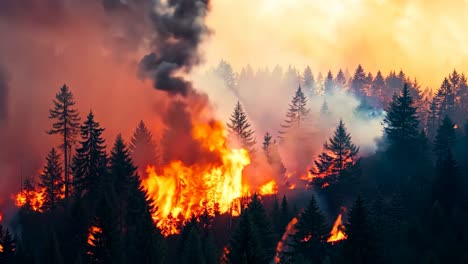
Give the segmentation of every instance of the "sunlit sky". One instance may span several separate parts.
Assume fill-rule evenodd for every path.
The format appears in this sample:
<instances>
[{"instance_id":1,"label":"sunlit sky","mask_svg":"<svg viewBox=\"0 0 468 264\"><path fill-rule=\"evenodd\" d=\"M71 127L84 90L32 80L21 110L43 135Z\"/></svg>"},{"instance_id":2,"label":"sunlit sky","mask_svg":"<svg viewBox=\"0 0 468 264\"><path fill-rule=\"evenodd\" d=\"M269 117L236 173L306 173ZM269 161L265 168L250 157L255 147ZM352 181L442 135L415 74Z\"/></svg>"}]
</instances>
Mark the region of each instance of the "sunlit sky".
<instances>
[{"instance_id":1,"label":"sunlit sky","mask_svg":"<svg viewBox=\"0 0 468 264\"><path fill-rule=\"evenodd\" d=\"M438 87L445 76L454 69L468 72L468 21L468 1L460 0L451 1L435 0L257 0L214 0L208 22L214 33L203 49L208 65L215 65L221 58L230 61L236 70L247 64L257 67L273 67L277 64L284 66L295 65L302 70L306 65L310 65L315 73L319 71L324 73L330 69L336 71L341 67L353 72L358 63L374 73L379 69L386 73L391 70L403 70L413 78L416 77L423 86Z\"/></svg>"}]
</instances>

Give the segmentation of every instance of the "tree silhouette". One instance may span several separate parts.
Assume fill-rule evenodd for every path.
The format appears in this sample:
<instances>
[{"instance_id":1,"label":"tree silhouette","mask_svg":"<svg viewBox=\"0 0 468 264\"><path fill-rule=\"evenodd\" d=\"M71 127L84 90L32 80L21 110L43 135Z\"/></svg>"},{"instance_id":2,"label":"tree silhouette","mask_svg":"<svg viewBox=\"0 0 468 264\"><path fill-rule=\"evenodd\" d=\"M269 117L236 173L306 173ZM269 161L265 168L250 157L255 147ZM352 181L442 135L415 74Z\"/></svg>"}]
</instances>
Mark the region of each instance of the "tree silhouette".
<instances>
[{"instance_id":1,"label":"tree silhouette","mask_svg":"<svg viewBox=\"0 0 468 264\"><path fill-rule=\"evenodd\" d=\"M241 145L244 148L252 155L255 151L255 146L256 142L254 138L254 132L251 128L251 125L248 120L246 114L241 105L239 101L238 101L227 125L231 137L236 139Z\"/></svg>"},{"instance_id":2,"label":"tree silhouette","mask_svg":"<svg viewBox=\"0 0 468 264\"><path fill-rule=\"evenodd\" d=\"M59 154L56 151L53 147L46 158L46 165L43 170L40 176L41 181L38 186L45 188L44 202L42 207L44 211L51 210L55 209L59 203L63 194L63 184L62 171Z\"/></svg>"},{"instance_id":3,"label":"tree silhouette","mask_svg":"<svg viewBox=\"0 0 468 264\"><path fill-rule=\"evenodd\" d=\"M55 134L61 135L63 140L60 146L63 150L64 160L64 167L65 201L68 201L70 184L69 173L69 156L71 149L75 142L75 139L79 130L79 124L80 118L77 110L73 108L75 104L73 95L67 86L63 85L59 92L56 95L53 101L54 105L54 108L49 110L50 115L49 116L50 119L54 119L57 121L52 125L52 129L47 132L52 135Z\"/></svg>"}]
</instances>

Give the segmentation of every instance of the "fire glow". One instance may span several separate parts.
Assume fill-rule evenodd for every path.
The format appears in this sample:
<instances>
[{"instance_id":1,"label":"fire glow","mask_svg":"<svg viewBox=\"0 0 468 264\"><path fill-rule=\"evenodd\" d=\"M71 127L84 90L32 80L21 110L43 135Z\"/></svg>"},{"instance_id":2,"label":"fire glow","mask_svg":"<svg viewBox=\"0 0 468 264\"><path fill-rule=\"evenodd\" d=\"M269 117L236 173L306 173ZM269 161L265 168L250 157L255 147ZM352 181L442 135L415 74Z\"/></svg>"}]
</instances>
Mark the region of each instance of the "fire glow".
<instances>
[{"instance_id":1,"label":"fire glow","mask_svg":"<svg viewBox=\"0 0 468 264\"><path fill-rule=\"evenodd\" d=\"M227 143L226 134L222 125L218 122L216 125L196 124L191 137L200 142L202 147L214 154L219 153L220 163L186 165L182 161L176 160L170 162L162 168L147 166L147 177L141 181L157 208L153 214L153 219L164 235L177 234L184 221L193 215L198 216L205 208L210 214L221 213L229 213L235 216L240 214L240 198L247 196L256 191L263 195L276 193L277 189L275 181L271 181L257 189L252 188L243 174L243 169L251 162L247 150L240 148L230 148Z\"/></svg>"},{"instance_id":2,"label":"fire glow","mask_svg":"<svg viewBox=\"0 0 468 264\"><path fill-rule=\"evenodd\" d=\"M37 188L33 190L27 190L23 189L22 191L18 193L14 196L15 204L17 207L21 207L25 205L28 203L32 210L39 212L42 212L42 207L44 203L45 193L46 188Z\"/></svg>"},{"instance_id":3,"label":"fire glow","mask_svg":"<svg viewBox=\"0 0 468 264\"><path fill-rule=\"evenodd\" d=\"M339 214L337 218L334 223L333 227L330 234L331 235L327 241L327 242L332 243L347 239L347 235L344 232L344 226L342 222L342 214Z\"/></svg>"}]
</instances>

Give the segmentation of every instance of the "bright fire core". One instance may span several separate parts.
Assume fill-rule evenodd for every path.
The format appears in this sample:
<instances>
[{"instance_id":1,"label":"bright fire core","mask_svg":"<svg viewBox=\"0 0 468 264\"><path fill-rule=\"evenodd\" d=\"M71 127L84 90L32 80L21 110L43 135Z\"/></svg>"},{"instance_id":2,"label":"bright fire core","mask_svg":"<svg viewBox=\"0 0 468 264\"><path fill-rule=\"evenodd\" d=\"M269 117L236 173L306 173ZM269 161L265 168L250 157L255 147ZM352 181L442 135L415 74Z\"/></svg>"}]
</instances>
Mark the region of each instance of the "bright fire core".
<instances>
[{"instance_id":1,"label":"bright fire core","mask_svg":"<svg viewBox=\"0 0 468 264\"><path fill-rule=\"evenodd\" d=\"M274 193L276 189L272 187L271 181L265 185L253 190L243 175L243 169L251 162L247 150L240 148L230 148L227 143L224 129L221 124L211 125L200 124L195 126L192 137L201 143L202 147L213 153L219 153L221 162L217 163L200 165L196 164L189 166L178 160L174 160L159 170L154 166L147 166L147 176L142 182L150 197L154 202L157 208L153 214L153 218L157 225L165 236L178 233L183 222L193 216L198 216L206 209L210 215L228 213L238 216L240 209L240 201L242 197L260 191L262 195Z\"/></svg>"}]
</instances>

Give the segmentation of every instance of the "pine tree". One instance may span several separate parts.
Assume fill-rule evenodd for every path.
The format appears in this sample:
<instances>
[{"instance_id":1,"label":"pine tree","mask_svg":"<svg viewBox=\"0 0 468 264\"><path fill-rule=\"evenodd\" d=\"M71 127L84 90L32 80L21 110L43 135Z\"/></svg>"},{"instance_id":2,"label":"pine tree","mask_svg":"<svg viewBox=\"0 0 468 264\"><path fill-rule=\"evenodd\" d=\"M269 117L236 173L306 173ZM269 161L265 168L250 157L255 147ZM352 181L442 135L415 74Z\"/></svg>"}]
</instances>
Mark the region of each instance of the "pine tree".
<instances>
[{"instance_id":1,"label":"pine tree","mask_svg":"<svg viewBox=\"0 0 468 264\"><path fill-rule=\"evenodd\" d=\"M285 195L283 195L283 196L280 208L280 213L281 211L280 217L280 221L282 229L284 230L284 229L291 219L290 218L290 210L288 204L287 199Z\"/></svg>"},{"instance_id":2,"label":"pine tree","mask_svg":"<svg viewBox=\"0 0 468 264\"><path fill-rule=\"evenodd\" d=\"M282 134L286 133L286 130L295 128L301 128L308 119L310 110L307 107L307 99L303 92L301 87L299 86L289 106L289 109L286 115L286 118L283 124L281 125L285 130L280 132Z\"/></svg>"},{"instance_id":3,"label":"pine tree","mask_svg":"<svg viewBox=\"0 0 468 264\"><path fill-rule=\"evenodd\" d=\"M264 137L263 148L264 151L268 154L269 147L271 146L272 142L272 136L268 133L270 132L267 132Z\"/></svg>"},{"instance_id":4,"label":"pine tree","mask_svg":"<svg viewBox=\"0 0 468 264\"><path fill-rule=\"evenodd\" d=\"M388 101L385 101L384 94L385 85L385 81L382 75L381 71L378 71L371 85L371 90L370 92L372 97L376 98L380 102L380 106L387 105Z\"/></svg>"},{"instance_id":5,"label":"pine tree","mask_svg":"<svg viewBox=\"0 0 468 264\"><path fill-rule=\"evenodd\" d=\"M350 88L353 93L358 97L366 95L366 90L367 79L366 74L362 66L359 64L354 74L354 76L352 80Z\"/></svg>"},{"instance_id":6,"label":"pine tree","mask_svg":"<svg viewBox=\"0 0 468 264\"><path fill-rule=\"evenodd\" d=\"M62 169L60 161L60 156L53 147L46 158L46 165L43 170L42 174L40 175L41 181L39 185L40 187L45 188L44 202L42 207L44 211L51 210L55 209L58 205L61 199L63 192L63 186Z\"/></svg>"},{"instance_id":7,"label":"pine tree","mask_svg":"<svg viewBox=\"0 0 468 264\"><path fill-rule=\"evenodd\" d=\"M443 82L436 95L436 99L437 98L439 103L438 114L441 117L447 115L452 118L454 117L455 111L455 93L453 89L453 87L447 78L445 78Z\"/></svg>"},{"instance_id":8,"label":"pine tree","mask_svg":"<svg viewBox=\"0 0 468 264\"><path fill-rule=\"evenodd\" d=\"M62 136L63 140L60 147L63 149L64 161L64 167L65 201L68 201L70 184L69 173L69 156L71 149L75 142L75 139L78 133L80 119L77 110L73 108L75 104L73 95L67 86L63 85L53 101L54 105L54 109L49 109L49 118L57 120L53 124L52 129L48 131L48 134L58 134Z\"/></svg>"},{"instance_id":9,"label":"pine tree","mask_svg":"<svg viewBox=\"0 0 468 264\"><path fill-rule=\"evenodd\" d=\"M228 252L226 257L229 264L246 263L253 264L255 263L266 264L270 263L273 259L275 251L275 242L271 227L262 204L258 195L254 194L251 201L246 209L242 213L239 219L236 229L235 229L228 246Z\"/></svg>"},{"instance_id":10,"label":"pine tree","mask_svg":"<svg viewBox=\"0 0 468 264\"><path fill-rule=\"evenodd\" d=\"M99 183L107 172L107 155L105 149L105 141L101 135L105 128L101 128L99 123L95 121L92 111L89 112L87 119L81 127L81 136L80 147L76 150L76 154L73 159L74 188L78 197L86 193L97 191Z\"/></svg>"},{"instance_id":11,"label":"pine tree","mask_svg":"<svg viewBox=\"0 0 468 264\"><path fill-rule=\"evenodd\" d=\"M251 125L248 120L246 114L241 105L239 100L236 105L233 113L231 114L230 121L227 125L231 137L235 138L241 145L244 148L251 154L255 153L255 146L256 142L254 137L254 132L251 128Z\"/></svg>"},{"instance_id":12,"label":"pine tree","mask_svg":"<svg viewBox=\"0 0 468 264\"><path fill-rule=\"evenodd\" d=\"M303 81L304 87L309 94L311 95L315 93L316 86L314 77L312 73L311 68L308 66L307 66L304 71L303 76Z\"/></svg>"},{"instance_id":13,"label":"pine tree","mask_svg":"<svg viewBox=\"0 0 468 264\"><path fill-rule=\"evenodd\" d=\"M336 76L335 81L335 85L339 87L340 89L344 89L346 86L346 78L342 69L339 69L339 70Z\"/></svg>"},{"instance_id":14,"label":"pine tree","mask_svg":"<svg viewBox=\"0 0 468 264\"><path fill-rule=\"evenodd\" d=\"M281 237L284 232L284 226L282 226L281 221L281 212L278 198L275 194L274 198L274 202L270 218L272 222L272 225L274 230L278 236L278 238L282 238Z\"/></svg>"},{"instance_id":15,"label":"pine tree","mask_svg":"<svg viewBox=\"0 0 468 264\"><path fill-rule=\"evenodd\" d=\"M160 159L157 147L153 139L153 137L149 129L148 129L143 121L140 122L134 132L130 142L129 149L130 149L132 158L140 170L146 170L146 166L151 165L159 165Z\"/></svg>"},{"instance_id":16,"label":"pine tree","mask_svg":"<svg viewBox=\"0 0 468 264\"><path fill-rule=\"evenodd\" d=\"M376 241L374 235L374 230L369 219L367 210L361 197L362 196L358 196L354 203L348 216L348 222L346 226L346 230L347 238L344 242L344 258L348 264L372 264L381 262L380 255L376 246Z\"/></svg>"},{"instance_id":17,"label":"pine tree","mask_svg":"<svg viewBox=\"0 0 468 264\"><path fill-rule=\"evenodd\" d=\"M237 92L237 81L238 79L232 68L231 64L226 61L223 60L222 59L215 70L215 73L223 80L226 87L230 89L232 91Z\"/></svg>"},{"instance_id":18,"label":"pine tree","mask_svg":"<svg viewBox=\"0 0 468 264\"><path fill-rule=\"evenodd\" d=\"M450 213L451 211L457 203L460 203L461 193L461 189L460 189L462 182L460 175L459 168L456 161L453 156L451 151L450 150L446 153L438 163L437 168L437 174L433 184L433 201L439 201L443 208L447 210L446 213Z\"/></svg>"},{"instance_id":19,"label":"pine tree","mask_svg":"<svg viewBox=\"0 0 468 264\"><path fill-rule=\"evenodd\" d=\"M437 134L434 141L434 151L436 155L438 163L447 160L448 153L452 153L453 148L456 141L456 135L454 125L449 117L446 115L441 125L438 127Z\"/></svg>"},{"instance_id":20,"label":"pine tree","mask_svg":"<svg viewBox=\"0 0 468 264\"><path fill-rule=\"evenodd\" d=\"M330 71L329 70L326 78L324 88L325 86L325 95L329 95L333 93L334 92L335 84L332 72Z\"/></svg>"},{"instance_id":21,"label":"pine tree","mask_svg":"<svg viewBox=\"0 0 468 264\"><path fill-rule=\"evenodd\" d=\"M341 119L331 139L323 145L324 151L319 155L317 160L315 162L315 168L310 171L310 172L320 178L327 177L331 177L330 180L335 181L332 179L337 177L348 167L355 163L359 148L352 144L350 135L347 131L345 125Z\"/></svg>"},{"instance_id":22,"label":"pine tree","mask_svg":"<svg viewBox=\"0 0 468 264\"><path fill-rule=\"evenodd\" d=\"M325 100L324 99L322 106L321 105L320 115L323 117L327 117L330 113L327 101Z\"/></svg>"},{"instance_id":23,"label":"pine tree","mask_svg":"<svg viewBox=\"0 0 468 264\"><path fill-rule=\"evenodd\" d=\"M409 93L408 87L405 83L402 93L398 96L394 98L387 111L387 114L384 120L384 129L385 135L392 148L403 151L401 153L405 152L406 154L410 154L410 150L414 149L416 140L419 134L418 125L419 124L418 117L416 113L417 109L414 105L413 99Z\"/></svg>"},{"instance_id":24,"label":"pine tree","mask_svg":"<svg viewBox=\"0 0 468 264\"><path fill-rule=\"evenodd\" d=\"M432 141L435 137L438 126L439 121L438 110L438 102L436 97L434 97L430 103L430 104L427 116L427 132L428 138Z\"/></svg>"},{"instance_id":25,"label":"pine tree","mask_svg":"<svg viewBox=\"0 0 468 264\"><path fill-rule=\"evenodd\" d=\"M296 255L301 255L312 263L323 263L327 255L328 248L327 245L327 240L329 236L329 227L328 227L324 216L318 207L315 198L312 196L308 206L300 216L297 223L295 225L296 233L292 237L292 242L288 243L290 247L294 248L293 254Z\"/></svg>"},{"instance_id":26,"label":"pine tree","mask_svg":"<svg viewBox=\"0 0 468 264\"><path fill-rule=\"evenodd\" d=\"M11 264L16 263L15 260L15 249L16 251L15 241L12 235L9 230L0 225L0 244L1 248L0 253L0 263L5 264Z\"/></svg>"}]
</instances>

